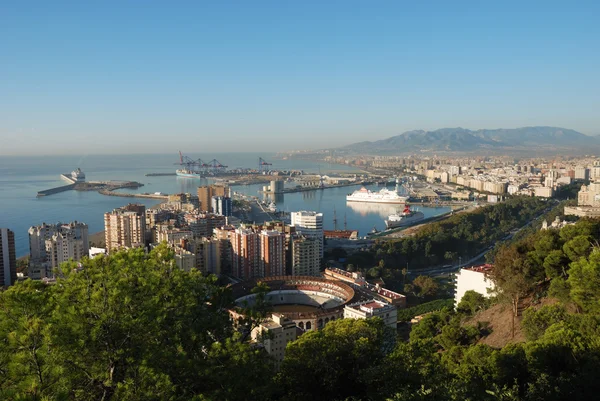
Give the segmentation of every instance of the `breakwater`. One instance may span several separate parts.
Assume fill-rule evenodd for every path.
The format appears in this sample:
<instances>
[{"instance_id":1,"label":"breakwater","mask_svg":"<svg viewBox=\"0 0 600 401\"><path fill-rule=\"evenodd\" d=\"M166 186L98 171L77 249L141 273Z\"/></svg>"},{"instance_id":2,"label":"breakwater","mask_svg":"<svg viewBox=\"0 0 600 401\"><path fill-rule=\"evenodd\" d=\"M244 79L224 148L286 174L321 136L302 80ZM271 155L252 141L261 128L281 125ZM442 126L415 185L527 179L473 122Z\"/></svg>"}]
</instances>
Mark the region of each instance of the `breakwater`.
<instances>
[{"instance_id":1,"label":"breakwater","mask_svg":"<svg viewBox=\"0 0 600 401\"><path fill-rule=\"evenodd\" d=\"M71 184L63 186L62 186L49 189L40 191L37 193L37 197L41 197L50 195L62 192L69 190L75 189L76 184Z\"/></svg>"},{"instance_id":2,"label":"breakwater","mask_svg":"<svg viewBox=\"0 0 600 401\"><path fill-rule=\"evenodd\" d=\"M130 193L114 192L114 189L105 189L98 191L101 194L109 196L125 197L134 198L148 198L153 199L168 200L168 195L162 194L152 194L144 193L140 194L136 193ZM114 188L117 189L119 188Z\"/></svg>"}]
</instances>

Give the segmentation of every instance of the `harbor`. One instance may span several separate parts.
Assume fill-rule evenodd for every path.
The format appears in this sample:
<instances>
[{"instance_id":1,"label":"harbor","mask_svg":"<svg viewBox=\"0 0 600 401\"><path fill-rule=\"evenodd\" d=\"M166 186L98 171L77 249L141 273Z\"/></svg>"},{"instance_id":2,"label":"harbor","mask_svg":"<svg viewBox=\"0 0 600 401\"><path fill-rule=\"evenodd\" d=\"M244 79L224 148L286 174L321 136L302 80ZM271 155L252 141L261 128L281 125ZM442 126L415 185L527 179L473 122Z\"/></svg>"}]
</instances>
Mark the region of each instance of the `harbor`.
<instances>
[{"instance_id":1,"label":"harbor","mask_svg":"<svg viewBox=\"0 0 600 401\"><path fill-rule=\"evenodd\" d=\"M112 180L106 181L85 181L85 175L78 167L74 172L61 174L60 177L62 180L70 183L67 185L55 187L37 192L37 197L44 197L71 190L82 191L96 191L104 195L130 197L144 197L156 199L166 199L168 196L161 194L134 194L115 192L120 189L137 189L145 185L135 181L116 181Z\"/></svg>"}]
</instances>

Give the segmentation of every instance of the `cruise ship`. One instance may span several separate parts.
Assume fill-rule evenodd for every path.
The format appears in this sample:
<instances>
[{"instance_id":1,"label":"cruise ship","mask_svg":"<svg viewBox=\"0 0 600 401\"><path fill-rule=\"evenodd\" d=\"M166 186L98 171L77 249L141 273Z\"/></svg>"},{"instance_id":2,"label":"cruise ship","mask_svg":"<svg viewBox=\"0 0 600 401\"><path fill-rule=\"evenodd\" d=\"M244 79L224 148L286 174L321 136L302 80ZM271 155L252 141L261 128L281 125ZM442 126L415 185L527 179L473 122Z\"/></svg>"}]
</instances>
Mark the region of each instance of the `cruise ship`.
<instances>
[{"instance_id":1,"label":"cruise ship","mask_svg":"<svg viewBox=\"0 0 600 401\"><path fill-rule=\"evenodd\" d=\"M203 178L203 175L199 172L187 169L179 169L177 170L176 171L176 175L180 177L195 178Z\"/></svg>"},{"instance_id":2,"label":"cruise ship","mask_svg":"<svg viewBox=\"0 0 600 401\"><path fill-rule=\"evenodd\" d=\"M389 229L406 226L413 224L419 221L424 219L424 214L419 211L415 211L411 210L409 205L406 205L402 213L398 213L390 215L387 220L385 220L386 227Z\"/></svg>"},{"instance_id":3,"label":"cruise ship","mask_svg":"<svg viewBox=\"0 0 600 401\"><path fill-rule=\"evenodd\" d=\"M373 192L364 187L352 193L347 195L346 199L347 201L360 202L378 203L389 204L404 204L408 198L408 196L400 196L396 191L392 191L384 188L377 192Z\"/></svg>"}]
</instances>

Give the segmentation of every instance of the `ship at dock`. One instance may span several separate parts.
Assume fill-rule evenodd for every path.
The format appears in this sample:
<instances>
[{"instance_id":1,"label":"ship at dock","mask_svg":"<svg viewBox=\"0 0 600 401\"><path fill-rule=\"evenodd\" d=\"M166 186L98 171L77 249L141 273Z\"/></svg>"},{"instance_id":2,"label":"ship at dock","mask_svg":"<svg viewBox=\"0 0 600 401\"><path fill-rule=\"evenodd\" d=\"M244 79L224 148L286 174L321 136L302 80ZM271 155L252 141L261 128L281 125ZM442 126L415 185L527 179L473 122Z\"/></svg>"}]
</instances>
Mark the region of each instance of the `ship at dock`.
<instances>
[{"instance_id":1,"label":"ship at dock","mask_svg":"<svg viewBox=\"0 0 600 401\"><path fill-rule=\"evenodd\" d=\"M403 196L399 195L397 191L389 190L386 187L377 192L373 192L364 187L363 187L358 190L352 193L347 195L346 199L347 201L356 202L381 203L384 204L404 204L408 200L409 196Z\"/></svg>"},{"instance_id":2,"label":"ship at dock","mask_svg":"<svg viewBox=\"0 0 600 401\"><path fill-rule=\"evenodd\" d=\"M176 174L178 177L193 178L203 178L203 174L200 172L189 169L178 169L177 171L176 169Z\"/></svg>"},{"instance_id":3,"label":"ship at dock","mask_svg":"<svg viewBox=\"0 0 600 401\"><path fill-rule=\"evenodd\" d=\"M424 219L424 214L419 211L415 211L411 210L409 205L406 205L402 213L398 213L390 215L385 221L386 227L389 229L400 227L408 226L413 224Z\"/></svg>"},{"instance_id":4,"label":"ship at dock","mask_svg":"<svg viewBox=\"0 0 600 401\"><path fill-rule=\"evenodd\" d=\"M62 179L70 183L70 184L74 184L78 183L85 182L85 174L80 170L82 169L78 168L77 169L71 172L72 173L65 173L60 175L61 179Z\"/></svg>"}]
</instances>

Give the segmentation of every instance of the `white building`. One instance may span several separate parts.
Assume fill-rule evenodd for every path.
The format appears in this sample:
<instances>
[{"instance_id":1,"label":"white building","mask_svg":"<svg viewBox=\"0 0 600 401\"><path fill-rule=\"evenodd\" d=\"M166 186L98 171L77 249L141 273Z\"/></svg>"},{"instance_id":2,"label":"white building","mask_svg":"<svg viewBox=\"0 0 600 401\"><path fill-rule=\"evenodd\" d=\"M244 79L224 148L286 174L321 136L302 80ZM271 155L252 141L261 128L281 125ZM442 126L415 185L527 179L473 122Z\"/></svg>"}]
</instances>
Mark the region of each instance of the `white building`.
<instances>
[{"instance_id":1,"label":"white building","mask_svg":"<svg viewBox=\"0 0 600 401\"><path fill-rule=\"evenodd\" d=\"M344 318L361 319L367 319L375 317L381 318L388 327L396 328L397 324L397 308L390 304L377 300L374 299L356 303L344 306Z\"/></svg>"},{"instance_id":2,"label":"white building","mask_svg":"<svg viewBox=\"0 0 600 401\"><path fill-rule=\"evenodd\" d=\"M291 225L296 227L296 231L307 237L316 239L320 242L319 251L319 257L322 258L323 256L324 249L323 214L312 211L300 211L291 213Z\"/></svg>"},{"instance_id":3,"label":"white building","mask_svg":"<svg viewBox=\"0 0 600 401\"><path fill-rule=\"evenodd\" d=\"M495 285L489 276L489 273L493 267L492 265L486 264L484 265L461 269L456 275L455 307L457 306L466 292L472 290L481 294L486 298L490 296L489 292L495 288Z\"/></svg>"},{"instance_id":4,"label":"white building","mask_svg":"<svg viewBox=\"0 0 600 401\"><path fill-rule=\"evenodd\" d=\"M43 224L40 226L33 226L28 230L29 236L30 253L29 276L32 279L53 278L53 269L57 268L61 263L71 260L78 261L85 256L89 256L88 225L76 221L68 224L59 223L57 224Z\"/></svg>"},{"instance_id":5,"label":"white building","mask_svg":"<svg viewBox=\"0 0 600 401\"><path fill-rule=\"evenodd\" d=\"M262 323L256 328L252 332L251 336L254 341L263 345L267 353L274 359L278 365L283 361L285 354L285 350L288 343L296 340L297 334L296 324L292 321L287 319L282 315L278 313L273 313L270 319Z\"/></svg>"}]
</instances>

